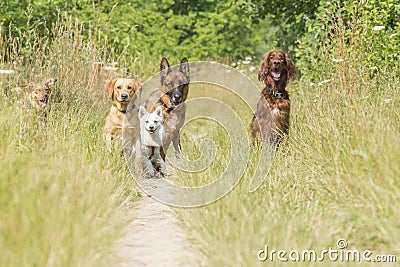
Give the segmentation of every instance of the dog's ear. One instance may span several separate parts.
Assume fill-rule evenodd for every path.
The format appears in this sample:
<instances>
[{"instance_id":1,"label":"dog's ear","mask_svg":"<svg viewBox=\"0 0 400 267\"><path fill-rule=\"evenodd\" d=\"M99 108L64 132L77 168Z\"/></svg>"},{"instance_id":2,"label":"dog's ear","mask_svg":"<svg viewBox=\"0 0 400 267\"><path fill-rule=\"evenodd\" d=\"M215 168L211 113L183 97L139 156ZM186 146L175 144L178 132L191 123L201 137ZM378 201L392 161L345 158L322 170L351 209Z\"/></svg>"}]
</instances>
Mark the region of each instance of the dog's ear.
<instances>
[{"instance_id":1,"label":"dog's ear","mask_svg":"<svg viewBox=\"0 0 400 267\"><path fill-rule=\"evenodd\" d=\"M138 114L139 118L139 120L142 120L143 117L148 114L148 113L144 106L140 106Z\"/></svg>"},{"instance_id":2,"label":"dog's ear","mask_svg":"<svg viewBox=\"0 0 400 267\"><path fill-rule=\"evenodd\" d=\"M105 84L105 90L110 98L113 100L114 100L114 87L116 80L117 79L112 79L114 80L107 80Z\"/></svg>"},{"instance_id":3,"label":"dog's ear","mask_svg":"<svg viewBox=\"0 0 400 267\"><path fill-rule=\"evenodd\" d=\"M286 63L288 74L288 79L291 80L295 78L297 74L297 70L296 69L293 61L289 55L290 54L285 53L285 57Z\"/></svg>"},{"instance_id":4,"label":"dog's ear","mask_svg":"<svg viewBox=\"0 0 400 267\"><path fill-rule=\"evenodd\" d=\"M35 84L33 82L29 82L29 83L23 85L24 88L30 91L32 90Z\"/></svg>"},{"instance_id":5,"label":"dog's ear","mask_svg":"<svg viewBox=\"0 0 400 267\"><path fill-rule=\"evenodd\" d=\"M186 57L182 59L180 66L180 71L187 77L185 78L189 78L190 74L189 63L188 64L188 60Z\"/></svg>"},{"instance_id":6,"label":"dog's ear","mask_svg":"<svg viewBox=\"0 0 400 267\"><path fill-rule=\"evenodd\" d=\"M44 84L51 89L55 84L57 82L57 78L50 78L46 80Z\"/></svg>"},{"instance_id":7,"label":"dog's ear","mask_svg":"<svg viewBox=\"0 0 400 267\"><path fill-rule=\"evenodd\" d=\"M136 90L135 93L139 98L140 96L143 88L143 84L137 81L133 81L135 82L135 86Z\"/></svg>"},{"instance_id":8,"label":"dog's ear","mask_svg":"<svg viewBox=\"0 0 400 267\"><path fill-rule=\"evenodd\" d=\"M260 63L258 71L258 79L260 82L264 82L266 80L268 72L268 62L270 51L263 56L263 57Z\"/></svg>"},{"instance_id":9,"label":"dog's ear","mask_svg":"<svg viewBox=\"0 0 400 267\"><path fill-rule=\"evenodd\" d=\"M164 57L163 57L160 64L161 83L163 83L163 82L165 78L168 74L170 71L170 66L166 58Z\"/></svg>"},{"instance_id":10,"label":"dog's ear","mask_svg":"<svg viewBox=\"0 0 400 267\"><path fill-rule=\"evenodd\" d=\"M162 117L163 113L162 112L162 107L160 106L158 106L155 111L156 115L160 117Z\"/></svg>"}]
</instances>

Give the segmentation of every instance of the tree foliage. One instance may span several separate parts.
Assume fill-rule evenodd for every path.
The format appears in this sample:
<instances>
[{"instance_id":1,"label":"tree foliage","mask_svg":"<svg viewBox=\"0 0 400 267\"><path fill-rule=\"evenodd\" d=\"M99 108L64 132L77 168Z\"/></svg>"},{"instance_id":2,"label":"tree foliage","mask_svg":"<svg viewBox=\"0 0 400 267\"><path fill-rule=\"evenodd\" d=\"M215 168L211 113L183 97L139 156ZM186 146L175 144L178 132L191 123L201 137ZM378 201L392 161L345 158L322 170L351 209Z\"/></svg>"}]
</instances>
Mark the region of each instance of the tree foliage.
<instances>
[{"instance_id":1,"label":"tree foliage","mask_svg":"<svg viewBox=\"0 0 400 267\"><path fill-rule=\"evenodd\" d=\"M202 0L197 1L189 0L176 1L168 0L152 0L144 1L138 0L78 1L47 0L29 1L10 0L2 4L1 8L6 15L0 20L5 29L12 25L12 34L34 30L45 36L49 34L48 28L57 21L57 16L71 16L77 19L85 28L86 32L93 31L100 41L106 41L109 48L119 53L126 53L135 58L158 61L161 56L165 56L179 59L187 55L191 60L208 59L222 59L227 58L234 59L243 58L247 56L260 56L268 49L274 45L274 39L268 38L273 29L267 21L260 25L261 29L254 28L245 17L240 16L236 7L232 5L230 1Z\"/></svg>"},{"instance_id":2,"label":"tree foliage","mask_svg":"<svg viewBox=\"0 0 400 267\"><path fill-rule=\"evenodd\" d=\"M296 56L302 60L299 63L301 68L311 73L313 69L317 69L327 62L336 62L341 61L346 62L352 66L363 67L362 72L369 71L372 75L375 73L388 71L388 69L398 69L399 65L400 29L400 4L397 0L378 1L380 0L360 1L345 1L335 0L331 2L321 3L316 12L317 16L314 20L307 20L303 35L298 38L296 49Z\"/></svg>"},{"instance_id":3,"label":"tree foliage","mask_svg":"<svg viewBox=\"0 0 400 267\"><path fill-rule=\"evenodd\" d=\"M354 61L374 72L387 66L384 62L390 63L390 67L399 66L400 26L400 2L396 0L387 0L383 1L377 0L359 0L355 1L349 0L334 0L330 1L308 0L291 1L265 0L237 0L235 4L243 16L247 16L253 23L257 23L266 16L270 16L273 25L277 25L277 32L278 46L292 53L296 59L298 68L310 74L315 74L316 76L327 75L313 70L321 69L328 62L344 60L346 62Z\"/></svg>"},{"instance_id":4,"label":"tree foliage","mask_svg":"<svg viewBox=\"0 0 400 267\"><path fill-rule=\"evenodd\" d=\"M277 26L279 29L276 36L278 40L278 46L286 50L293 50L295 42L304 32L305 26L305 22L310 19L314 19L316 15L316 11L319 6L319 0L282 1L278 0L238 0L233 3L238 7L242 14L248 17L253 23L258 24L265 18L269 18L272 24Z\"/></svg>"},{"instance_id":5,"label":"tree foliage","mask_svg":"<svg viewBox=\"0 0 400 267\"><path fill-rule=\"evenodd\" d=\"M106 48L131 59L127 61L158 62L163 55L176 62L186 55L191 61L213 59L224 60L244 58L248 56L260 58L264 53L273 47L277 47L287 51L295 58L297 66L302 70L314 70L326 55L334 56L337 45L338 36L341 36L345 50L363 52L363 62L373 68L380 59L398 64L400 5L399 0L359 0L355 1L345 0L320 1L316 0L283 1L273 0L226 0L222 1L212 0L146 0L76 0L72 1L54 0L6 0L0 3L1 10L0 27L3 32L2 36L13 35L40 35L50 38L56 38L51 30L52 25L59 22L61 17L75 18L82 28L83 39L96 37L97 42L106 44ZM27 43L25 51L27 55L35 45ZM375 26L383 26L382 30L377 31Z\"/></svg>"}]
</instances>

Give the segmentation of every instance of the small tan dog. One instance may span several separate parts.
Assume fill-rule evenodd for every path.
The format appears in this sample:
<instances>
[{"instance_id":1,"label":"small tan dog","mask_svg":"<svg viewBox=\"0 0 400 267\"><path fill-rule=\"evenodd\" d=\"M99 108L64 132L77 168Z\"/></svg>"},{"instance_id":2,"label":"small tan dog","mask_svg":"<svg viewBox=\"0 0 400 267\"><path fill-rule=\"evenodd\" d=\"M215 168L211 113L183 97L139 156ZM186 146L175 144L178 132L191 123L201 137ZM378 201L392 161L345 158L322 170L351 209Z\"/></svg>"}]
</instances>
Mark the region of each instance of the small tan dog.
<instances>
[{"instance_id":1,"label":"small tan dog","mask_svg":"<svg viewBox=\"0 0 400 267\"><path fill-rule=\"evenodd\" d=\"M50 103L49 101L52 90L57 80L56 78L50 78L43 82L31 82L24 86L29 91L27 94L25 106L26 106L28 110L34 110L39 115L46 117L47 115L46 113L49 109Z\"/></svg>"},{"instance_id":2,"label":"small tan dog","mask_svg":"<svg viewBox=\"0 0 400 267\"><path fill-rule=\"evenodd\" d=\"M105 89L111 99L113 104L107 117L103 132L105 136L110 153L112 150L113 146L117 145L122 146L123 149L127 148L131 155L135 158L135 146L137 141L140 141L140 133L138 115L138 110L134 103L134 102L140 95L142 88L142 84L133 79L122 78L118 78L106 82Z\"/></svg>"}]
</instances>

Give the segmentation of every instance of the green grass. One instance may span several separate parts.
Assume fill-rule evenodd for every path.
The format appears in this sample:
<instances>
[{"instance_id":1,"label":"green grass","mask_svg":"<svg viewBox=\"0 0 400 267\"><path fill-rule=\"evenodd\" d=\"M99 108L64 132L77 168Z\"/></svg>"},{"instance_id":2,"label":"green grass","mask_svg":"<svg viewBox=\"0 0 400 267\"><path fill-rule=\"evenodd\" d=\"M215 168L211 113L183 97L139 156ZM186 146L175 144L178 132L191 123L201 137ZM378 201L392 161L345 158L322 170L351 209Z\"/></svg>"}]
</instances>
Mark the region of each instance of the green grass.
<instances>
[{"instance_id":1,"label":"green grass","mask_svg":"<svg viewBox=\"0 0 400 267\"><path fill-rule=\"evenodd\" d=\"M101 131L104 121L103 113L99 113L97 108L82 105L72 108L63 103L55 105L45 127L38 126L35 118L27 117L25 113L20 113L12 103L5 103L0 116L0 167L1 171L0 176L0 247L2 251L1 266L86 266L103 265L112 260L110 256L110 248L119 237L128 221L119 219L128 215L121 210L135 194L133 182L119 153L112 155L106 151Z\"/></svg>"},{"instance_id":2,"label":"green grass","mask_svg":"<svg viewBox=\"0 0 400 267\"><path fill-rule=\"evenodd\" d=\"M263 248L293 250L313 249L318 252L331 247L335 249L337 240L345 237L350 249L371 250L376 254L393 254L400 258L400 211L397 206L400 201L400 123L397 68L388 69L379 76L369 77L368 72L350 65L335 66L328 57L325 72L332 81L321 86L311 86L306 72L300 81L290 86L292 104L290 133L277 152L271 169L264 184L254 193L247 192L250 180L257 166L259 151L251 150L245 173L238 185L226 196L211 204L196 209L178 209L178 214L190 240L204 256L208 266L254 266L270 264L257 260L257 252ZM35 39L33 47L24 47L19 43L29 43L36 36L25 33L17 40L0 38L0 68L15 69L15 74L0 76L1 97L0 103L0 232L1 266L108 266L116 262L110 252L131 218L124 208L137 195L133 180L120 153L108 154L101 131L110 103L102 89L102 82L109 77L128 76L123 67L115 71L100 71L92 62L103 61L106 65L114 61L114 55L97 44L93 36L87 41L81 40L79 27L67 21L65 26L55 25L51 30L57 38L52 41ZM176 182L188 186L202 185L215 180L223 173L231 160L229 132L216 122L202 118L189 123L182 131L183 154L191 161L201 157L201 139L208 138L214 142L216 155L209 168L197 173L175 172L179 178ZM25 94L17 89L27 81L42 80L51 76L58 77L55 99L46 126L41 128L33 117L26 116L19 103ZM247 132L252 113L238 97L215 87L191 85L190 98L209 96L225 103L237 112ZM326 265L337 266L350 264L325 261ZM303 262L296 265L311 266L312 262ZM120 62L124 62L124 55L117 55ZM276 260L271 265L282 266Z\"/></svg>"},{"instance_id":3,"label":"green grass","mask_svg":"<svg viewBox=\"0 0 400 267\"><path fill-rule=\"evenodd\" d=\"M120 70L109 73L98 73L91 63L101 59L101 50L93 44L89 44L79 39L79 30L71 24L69 29L58 28L60 38L49 44L36 38L37 48L26 63L16 53L21 47L12 45L13 40L1 41L2 58L15 58L14 74L0 76L1 96L0 105L0 234L1 266L108 266L116 262L112 250L132 217L131 212L126 211L127 204L137 196L136 187L120 152L108 153L102 133L105 119L110 103L102 89L102 82L110 75L123 75ZM45 126L40 125L35 115L29 115L21 104L25 97L23 84L29 81L42 81L49 77L58 77L57 85L53 93L52 106ZM0 69L10 69L9 62L0 62ZM33 37L31 36L20 36L23 41Z\"/></svg>"},{"instance_id":4,"label":"green grass","mask_svg":"<svg viewBox=\"0 0 400 267\"><path fill-rule=\"evenodd\" d=\"M321 86L313 86L303 77L302 82L291 85L292 112L290 135L278 150L265 183L254 193L248 193L248 186L258 160L257 150L251 153L247 171L238 186L225 197L209 205L191 210L178 210L190 238L207 259L209 266L247 266L282 265L280 261L260 262L256 253L267 245L270 249L298 250L313 249L318 253L330 247L337 249L336 241L344 237L349 244L348 249L371 250L375 254L396 255L399 262L400 211L396 203L400 203L400 127L399 98L395 88L400 86L399 78L388 72L379 82L366 82L366 75L360 74L343 80L341 70L337 69L332 75L334 80ZM230 159L230 144L226 133L217 125L210 124L203 129L204 133L213 133L212 140L220 150L209 169L195 174L179 173L182 184L194 186L203 185L218 178ZM183 149L189 159L198 156L198 146L200 141L194 142L190 139L192 129L200 129L200 123L192 122L183 131ZM352 263L331 262L327 258L324 263L331 266L347 266ZM310 266L316 263L304 262L298 266ZM228 103L236 102L232 96L226 98ZM252 117L243 116L245 125ZM384 99L392 99L387 104ZM213 92L211 88L206 92Z\"/></svg>"}]
</instances>

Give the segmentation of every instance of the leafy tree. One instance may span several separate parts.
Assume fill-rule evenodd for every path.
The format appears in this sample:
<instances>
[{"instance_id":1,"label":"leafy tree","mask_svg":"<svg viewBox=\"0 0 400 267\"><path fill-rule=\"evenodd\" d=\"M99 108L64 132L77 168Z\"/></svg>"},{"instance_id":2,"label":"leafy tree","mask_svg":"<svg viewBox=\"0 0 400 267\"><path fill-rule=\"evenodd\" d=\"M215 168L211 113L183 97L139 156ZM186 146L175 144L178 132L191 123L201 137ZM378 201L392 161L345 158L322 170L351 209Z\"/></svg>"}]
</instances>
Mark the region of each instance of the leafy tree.
<instances>
[{"instance_id":1,"label":"leafy tree","mask_svg":"<svg viewBox=\"0 0 400 267\"><path fill-rule=\"evenodd\" d=\"M295 41L305 32L305 24L307 20L314 19L320 2L319 0L282 1L278 0L238 0L233 2L236 7L241 11L242 15L247 16L253 23L258 24L264 19L268 17L273 25L277 26L279 29L276 33L277 44L281 49L292 51L294 48Z\"/></svg>"},{"instance_id":2,"label":"leafy tree","mask_svg":"<svg viewBox=\"0 0 400 267\"><path fill-rule=\"evenodd\" d=\"M114 50L118 54L130 57L129 62L138 59L148 62L158 62L161 56L173 57L176 61L187 55L191 60L208 59L236 59L251 56L259 57L268 49L276 44L275 39L271 37L275 27L271 27L268 21L264 21L257 27L251 24L249 19L239 15L236 5L231 5L231 1L203 0L196 1L192 0L175 1L171 0L153 0L143 1L139 0L75 1L48 0L26 1L9 0L1 4L5 14L1 22L6 30L12 24L12 35L33 32L42 36L54 37L48 29L55 23L59 22L59 16L70 16L77 19L84 27L83 33L87 36L97 36L99 42L108 44L108 49Z\"/></svg>"},{"instance_id":3,"label":"leafy tree","mask_svg":"<svg viewBox=\"0 0 400 267\"><path fill-rule=\"evenodd\" d=\"M321 69L326 62L343 62L347 64L346 67L351 66L361 68L358 73L369 71L372 75L385 72L388 69L395 69L399 67L400 27L400 4L395 0L380 1L378 0L371 0L367 2L361 1L347 1L333 0L335 1L322 3L316 13L316 18L306 22L305 33L298 40L296 51L297 57L301 59L298 63L301 69L309 73L314 73L317 75L316 79L323 79L322 75L326 75L326 73L321 73L313 72L314 69Z\"/></svg>"}]
</instances>

